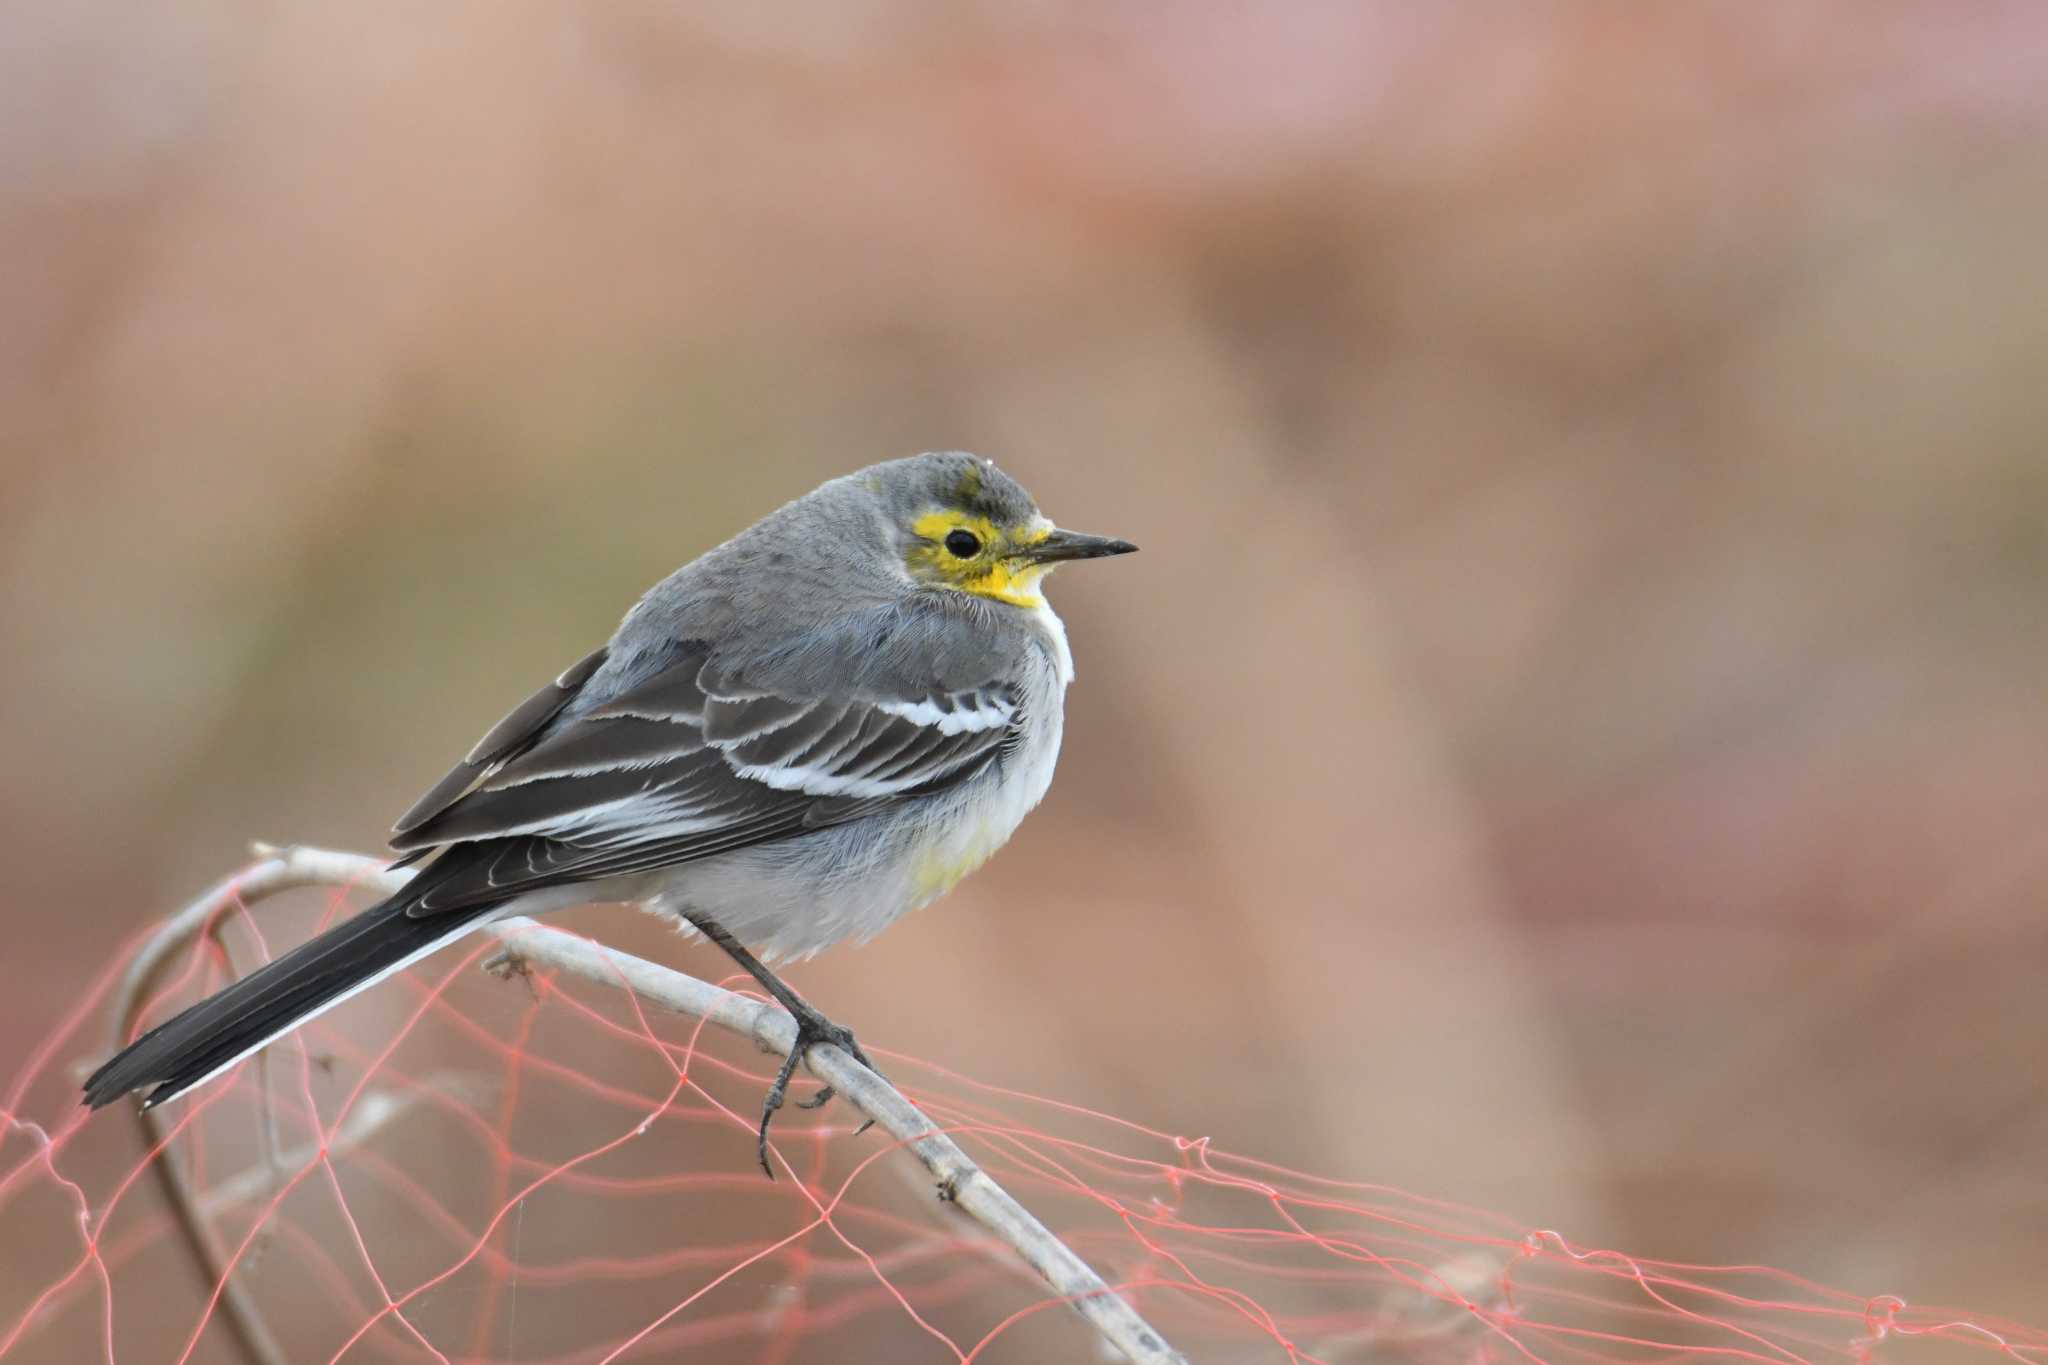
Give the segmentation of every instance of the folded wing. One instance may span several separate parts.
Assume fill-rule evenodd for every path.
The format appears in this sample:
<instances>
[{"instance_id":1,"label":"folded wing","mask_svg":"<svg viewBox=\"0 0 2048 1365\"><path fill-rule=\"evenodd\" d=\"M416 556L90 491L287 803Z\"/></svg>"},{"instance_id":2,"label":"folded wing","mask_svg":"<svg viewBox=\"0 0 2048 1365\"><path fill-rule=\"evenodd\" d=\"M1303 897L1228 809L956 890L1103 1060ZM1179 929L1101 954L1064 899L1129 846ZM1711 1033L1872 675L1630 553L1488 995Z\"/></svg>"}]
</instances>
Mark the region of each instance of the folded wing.
<instances>
[{"instance_id":1,"label":"folded wing","mask_svg":"<svg viewBox=\"0 0 2048 1365\"><path fill-rule=\"evenodd\" d=\"M735 668L701 643L685 643L653 674L602 699L580 695L603 661L595 655L521 706L399 822L392 846L416 858L441 849L414 917L432 915L544 887L645 872L863 817L878 808L943 789L998 761L1021 719L1019 690L998 678L962 686L893 670L872 657L807 667Z\"/></svg>"}]
</instances>

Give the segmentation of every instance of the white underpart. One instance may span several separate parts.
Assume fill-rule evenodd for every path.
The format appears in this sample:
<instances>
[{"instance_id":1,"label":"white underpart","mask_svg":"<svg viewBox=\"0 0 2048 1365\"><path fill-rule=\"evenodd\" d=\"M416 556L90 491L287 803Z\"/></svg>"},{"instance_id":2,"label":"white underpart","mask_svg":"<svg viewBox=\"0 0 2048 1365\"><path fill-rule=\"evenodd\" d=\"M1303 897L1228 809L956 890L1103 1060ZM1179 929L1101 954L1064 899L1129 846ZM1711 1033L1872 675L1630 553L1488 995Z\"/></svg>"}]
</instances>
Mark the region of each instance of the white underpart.
<instances>
[{"instance_id":1,"label":"white underpart","mask_svg":"<svg viewBox=\"0 0 2048 1365\"><path fill-rule=\"evenodd\" d=\"M1073 681L1075 674L1073 658L1064 624L1042 595L1038 605L1031 609L1049 634L1055 659L1058 682L1062 689Z\"/></svg>"}]
</instances>

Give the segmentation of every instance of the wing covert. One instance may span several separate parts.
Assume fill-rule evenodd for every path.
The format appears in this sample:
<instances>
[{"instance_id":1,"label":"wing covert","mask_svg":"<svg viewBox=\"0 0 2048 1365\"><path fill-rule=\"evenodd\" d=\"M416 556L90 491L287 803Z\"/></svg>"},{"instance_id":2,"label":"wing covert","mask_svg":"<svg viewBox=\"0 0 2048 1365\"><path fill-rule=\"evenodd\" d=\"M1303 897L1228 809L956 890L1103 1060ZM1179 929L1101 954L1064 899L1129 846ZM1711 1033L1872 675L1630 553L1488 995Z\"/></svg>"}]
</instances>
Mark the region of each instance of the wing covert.
<instances>
[{"instance_id":1,"label":"wing covert","mask_svg":"<svg viewBox=\"0 0 2048 1365\"><path fill-rule=\"evenodd\" d=\"M701 644L671 650L666 665L608 697L536 694L521 728L508 717L475 752L455 771L403 820L393 845L418 857L439 846L447 851L433 868L449 868L413 913L430 914L538 888L654 870L849 820L964 780L999 758L1023 719L1018 687L998 680L951 686L880 676L874 668L818 668L814 677L748 677ZM604 660L599 656L575 682L581 688ZM458 871L449 856L470 849Z\"/></svg>"}]
</instances>

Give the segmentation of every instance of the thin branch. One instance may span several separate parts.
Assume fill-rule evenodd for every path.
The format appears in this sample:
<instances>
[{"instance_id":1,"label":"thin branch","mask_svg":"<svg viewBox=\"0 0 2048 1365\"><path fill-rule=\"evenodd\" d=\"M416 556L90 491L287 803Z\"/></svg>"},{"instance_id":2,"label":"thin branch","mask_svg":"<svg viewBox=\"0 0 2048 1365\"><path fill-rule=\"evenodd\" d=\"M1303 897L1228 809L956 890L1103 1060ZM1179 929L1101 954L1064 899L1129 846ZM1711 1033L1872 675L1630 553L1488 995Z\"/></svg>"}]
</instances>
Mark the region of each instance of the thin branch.
<instances>
[{"instance_id":1,"label":"thin branch","mask_svg":"<svg viewBox=\"0 0 2048 1365\"><path fill-rule=\"evenodd\" d=\"M895 1088L834 1045L812 1046L806 1059L811 1072L905 1147L935 1179L942 1196L987 1228L1091 1324L1110 1348L1136 1365L1185 1365L1185 1361L1129 1304ZM487 926L507 947L487 966L513 960L542 965L606 986L624 985L644 1000L752 1039L764 1050L785 1057L795 1041L795 1024L787 1012L581 937L517 916ZM117 1015L117 1045L132 1036L151 984L181 948L231 906L246 907L291 889L314 886L357 888L389 895L413 874L360 854L299 847L280 849L258 844L258 861L212 888L167 921L138 953L124 977ZM281 1365L285 1358L265 1327L257 1307L226 1272L226 1256L200 1215L194 1193L170 1160L154 1163L196 1259L222 1285L221 1306L250 1358L262 1365ZM145 1136L154 1150L167 1138L158 1111L139 1111Z\"/></svg>"},{"instance_id":2,"label":"thin branch","mask_svg":"<svg viewBox=\"0 0 2048 1365\"><path fill-rule=\"evenodd\" d=\"M207 1281L205 1288L210 1293L218 1286L219 1311L246 1358L258 1365L289 1365L289 1360L243 1283L227 1277L228 1257L200 1210L200 1198L168 1149L172 1126L163 1111L143 1108L138 1099L134 1112L146 1149L158 1155L152 1167L179 1230ZM116 992L113 1045L117 1050L135 1035L153 983L192 939L215 932L221 915L302 883L283 880L290 872L281 859L271 855L214 885L162 924L132 958Z\"/></svg>"}]
</instances>

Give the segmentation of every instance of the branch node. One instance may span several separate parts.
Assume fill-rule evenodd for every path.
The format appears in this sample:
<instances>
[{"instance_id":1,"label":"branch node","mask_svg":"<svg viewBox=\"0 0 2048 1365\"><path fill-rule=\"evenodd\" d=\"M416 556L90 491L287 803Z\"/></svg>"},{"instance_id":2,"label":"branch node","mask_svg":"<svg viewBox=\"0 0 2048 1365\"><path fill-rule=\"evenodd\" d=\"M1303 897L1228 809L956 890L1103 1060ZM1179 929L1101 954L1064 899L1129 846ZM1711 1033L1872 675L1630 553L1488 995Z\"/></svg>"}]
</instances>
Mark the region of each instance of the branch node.
<instances>
[{"instance_id":1,"label":"branch node","mask_svg":"<svg viewBox=\"0 0 2048 1365\"><path fill-rule=\"evenodd\" d=\"M514 978L530 978L532 974L532 964L526 956L514 947L505 946L486 958L480 965L484 972L500 980L510 980Z\"/></svg>"}]
</instances>

